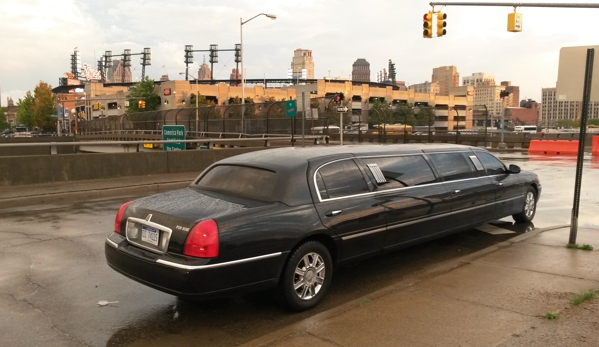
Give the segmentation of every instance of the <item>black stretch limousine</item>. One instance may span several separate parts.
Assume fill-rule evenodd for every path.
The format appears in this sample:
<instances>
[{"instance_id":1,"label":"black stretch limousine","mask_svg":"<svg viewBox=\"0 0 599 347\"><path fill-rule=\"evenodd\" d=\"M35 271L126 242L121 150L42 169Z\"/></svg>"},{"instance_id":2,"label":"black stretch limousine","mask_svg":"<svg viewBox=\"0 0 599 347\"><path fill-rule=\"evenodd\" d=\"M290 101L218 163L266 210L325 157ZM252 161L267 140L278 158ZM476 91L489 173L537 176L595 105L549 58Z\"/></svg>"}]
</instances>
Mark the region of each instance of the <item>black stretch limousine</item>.
<instances>
[{"instance_id":1,"label":"black stretch limousine","mask_svg":"<svg viewBox=\"0 0 599 347\"><path fill-rule=\"evenodd\" d=\"M108 264L115 270L150 287L184 298L208 298L231 295L278 286L285 302L294 310L308 309L318 304L330 285L335 266L471 228L502 217L511 216L518 222L531 222L541 191L541 185L536 174L522 171L515 165L507 166L486 150L474 147L442 144L404 144L271 149L235 156L215 163L208 168L187 188L146 197L123 204L115 218L115 231L106 238L105 251Z\"/></svg>"}]
</instances>

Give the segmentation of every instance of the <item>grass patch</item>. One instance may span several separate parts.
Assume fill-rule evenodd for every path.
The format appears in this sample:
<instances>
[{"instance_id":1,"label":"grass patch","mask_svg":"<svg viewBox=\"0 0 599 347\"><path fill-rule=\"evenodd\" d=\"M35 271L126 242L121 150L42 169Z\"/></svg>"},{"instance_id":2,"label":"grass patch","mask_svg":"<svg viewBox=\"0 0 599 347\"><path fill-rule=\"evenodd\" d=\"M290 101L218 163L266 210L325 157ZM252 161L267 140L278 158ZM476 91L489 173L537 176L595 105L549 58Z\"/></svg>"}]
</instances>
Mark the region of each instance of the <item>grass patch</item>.
<instances>
[{"instance_id":1,"label":"grass patch","mask_svg":"<svg viewBox=\"0 0 599 347\"><path fill-rule=\"evenodd\" d=\"M559 312L554 312L550 311L545 314L545 318L549 320L554 320L558 318L559 316Z\"/></svg>"},{"instance_id":2,"label":"grass patch","mask_svg":"<svg viewBox=\"0 0 599 347\"><path fill-rule=\"evenodd\" d=\"M596 293L596 291L591 289L583 293L576 296L569 301L572 306L576 306L588 300L590 300L595 297Z\"/></svg>"},{"instance_id":3,"label":"grass patch","mask_svg":"<svg viewBox=\"0 0 599 347\"><path fill-rule=\"evenodd\" d=\"M575 244L567 244L567 248L572 249L577 249L591 251L593 250L593 246L586 244L581 245Z\"/></svg>"}]
</instances>

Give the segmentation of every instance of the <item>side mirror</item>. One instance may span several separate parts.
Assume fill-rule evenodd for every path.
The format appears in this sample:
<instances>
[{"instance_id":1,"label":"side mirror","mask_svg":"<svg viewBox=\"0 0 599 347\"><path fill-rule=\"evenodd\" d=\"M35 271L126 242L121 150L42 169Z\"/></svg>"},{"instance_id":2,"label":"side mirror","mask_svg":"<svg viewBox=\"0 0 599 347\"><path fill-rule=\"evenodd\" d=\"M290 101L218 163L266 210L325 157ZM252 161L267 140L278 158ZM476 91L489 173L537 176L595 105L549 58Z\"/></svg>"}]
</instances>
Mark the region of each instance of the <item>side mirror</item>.
<instances>
[{"instance_id":1,"label":"side mirror","mask_svg":"<svg viewBox=\"0 0 599 347\"><path fill-rule=\"evenodd\" d=\"M512 173L516 174L521 172L521 170L519 166L512 164L510 164L509 167L509 172Z\"/></svg>"}]
</instances>

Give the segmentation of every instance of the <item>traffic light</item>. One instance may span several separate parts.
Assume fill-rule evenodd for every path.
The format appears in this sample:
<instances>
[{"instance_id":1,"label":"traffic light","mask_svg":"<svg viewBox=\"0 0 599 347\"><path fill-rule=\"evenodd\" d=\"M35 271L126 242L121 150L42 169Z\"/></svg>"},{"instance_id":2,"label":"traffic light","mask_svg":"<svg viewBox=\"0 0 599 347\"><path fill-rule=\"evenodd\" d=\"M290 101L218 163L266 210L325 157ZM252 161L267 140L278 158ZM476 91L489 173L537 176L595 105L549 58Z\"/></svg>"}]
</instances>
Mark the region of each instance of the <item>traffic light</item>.
<instances>
[{"instance_id":1,"label":"traffic light","mask_svg":"<svg viewBox=\"0 0 599 347\"><path fill-rule=\"evenodd\" d=\"M93 105L93 110L100 110L101 108L101 104L99 102L95 102Z\"/></svg>"},{"instance_id":2,"label":"traffic light","mask_svg":"<svg viewBox=\"0 0 599 347\"><path fill-rule=\"evenodd\" d=\"M440 37L446 35L446 30L445 28L447 24L445 21L447 17L447 15L445 13L439 12L437 14L437 37Z\"/></svg>"},{"instance_id":3,"label":"traffic light","mask_svg":"<svg viewBox=\"0 0 599 347\"><path fill-rule=\"evenodd\" d=\"M423 15L423 37L426 38L432 38L433 17L433 12L429 12Z\"/></svg>"},{"instance_id":4,"label":"traffic light","mask_svg":"<svg viewBox=\"0 0 599 347\"><path fill-rule=\"evenodd\" d=\"M138 108L142 109L145 108L146 104L145 106L145 101L143 100L139 100L138 103Z\"/></svg>"},{"instance_id":5,"label":"traffic light","mask_svg":"<svg viewBox=\"0 0 599 347\"><path fill-rule=\"evenodd\" d=\"M334 98L334 101L338 103L344 100L344 94L342 93L338 93L340 94L336 94Z\"/></svg>"}]
</instances>

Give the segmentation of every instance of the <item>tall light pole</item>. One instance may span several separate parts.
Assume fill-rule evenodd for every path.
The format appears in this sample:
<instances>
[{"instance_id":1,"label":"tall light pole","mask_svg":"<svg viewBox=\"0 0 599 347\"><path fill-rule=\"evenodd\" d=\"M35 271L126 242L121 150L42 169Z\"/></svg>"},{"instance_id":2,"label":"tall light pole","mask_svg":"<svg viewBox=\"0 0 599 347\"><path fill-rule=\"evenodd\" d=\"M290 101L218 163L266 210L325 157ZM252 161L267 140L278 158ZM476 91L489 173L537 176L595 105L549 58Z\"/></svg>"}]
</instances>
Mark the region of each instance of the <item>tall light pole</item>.
<instances>
[{"instance_id":1,"label":"tall light pole","mask_svg":"<svg viewBox=\"0 0 599 347\"><path fill-rule=\"evenodd\" d=\"M261 13L245 21L240 17L240 44L241 66L242 75L241 78L241 101L242 105L241 124L241 132L245 133L244 122L245 106L244 108L245 100L244 90L245 88L245 72L244 68L243 49L243 25L248 22L257 17L263 15L274 20L278 17L273 14Z\"/></svg>"},{"instance_id":2,"label":"tall light pole","mask_svg":"<svg viewBox=\"0 0 599 347\"><path fill-rule=\"evenodd\" d=\"M195 100L196 114L196 125L195 123L196 138L198 135L199 115L198 101L199 97L199 90L197 78L193 76L187 72L182 72L178 73L181 75L185 75L185 73L187 78L187 75L194 78L196 86L196 96Z\"/></svg>"}]
</instances>

